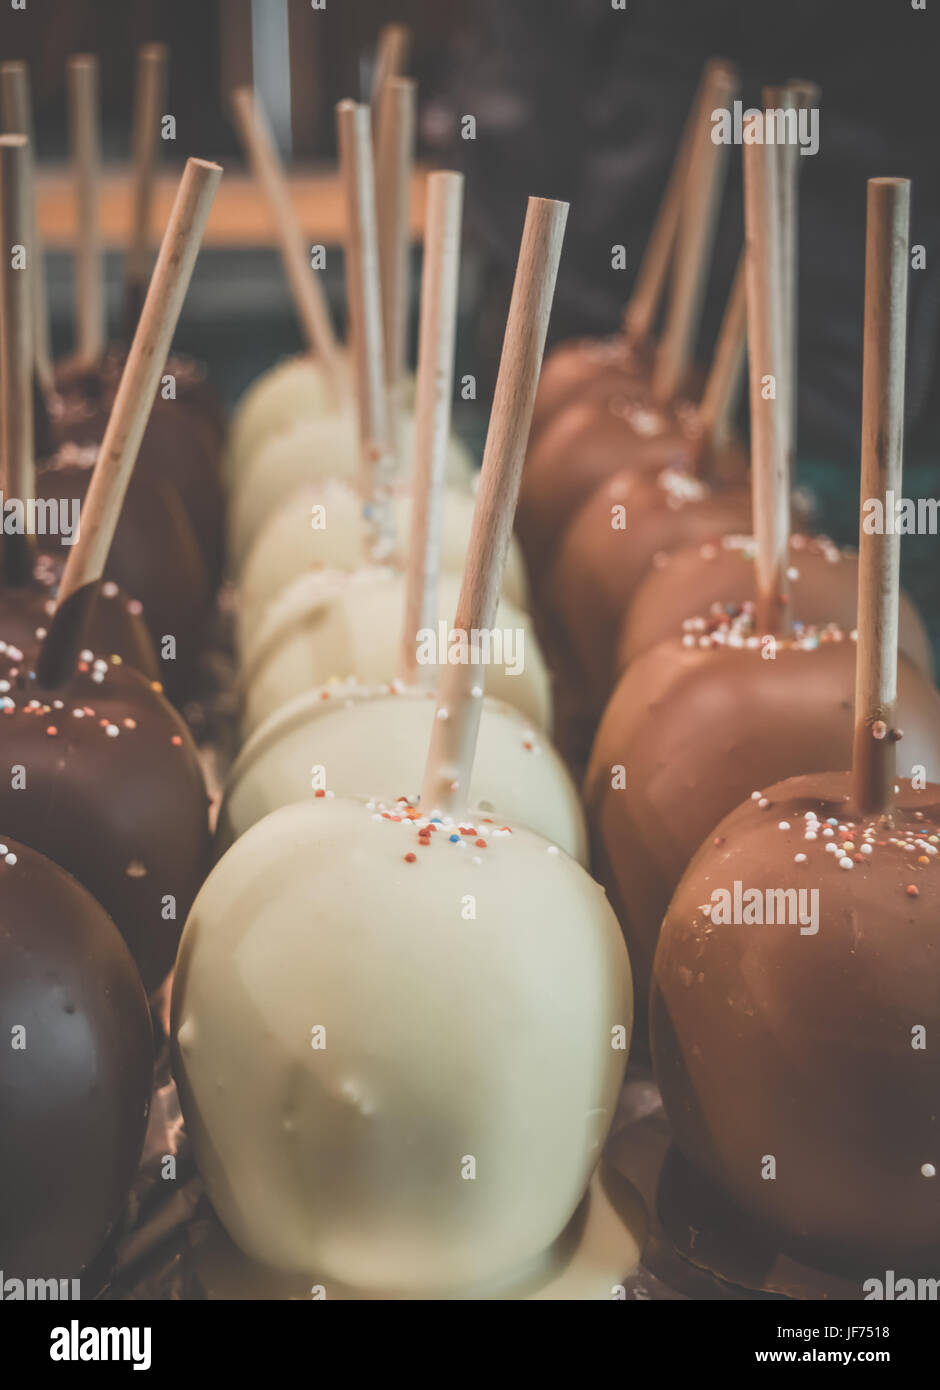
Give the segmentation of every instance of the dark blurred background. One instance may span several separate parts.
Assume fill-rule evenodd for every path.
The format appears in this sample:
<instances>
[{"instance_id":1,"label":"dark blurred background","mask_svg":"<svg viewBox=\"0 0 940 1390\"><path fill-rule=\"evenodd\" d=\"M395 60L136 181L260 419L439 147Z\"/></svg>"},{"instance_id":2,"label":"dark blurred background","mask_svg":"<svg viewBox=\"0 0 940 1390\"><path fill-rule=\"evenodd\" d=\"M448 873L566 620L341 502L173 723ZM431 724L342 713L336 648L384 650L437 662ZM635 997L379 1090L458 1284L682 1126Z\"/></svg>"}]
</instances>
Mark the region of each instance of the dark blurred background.
<instances>
[{"instance_id":1,"label":"dark blurred background","mask_svg":"<svg viewBox=\"0 0 940 1390\"><path fill-rule=\"evenodd\" d=\"M605 0L333 0L322 11L301 0L28 0L26 11L0 10L1 53L31 60L39 155L60 162L67 155L63 64L73 51L96 51L101 58L106 157L123 160L129 150L135 49L147 39L164 39L172 48L168 108L178 119L178 139L164 157L171 162L194 153L239 166L241 156L227 116L227 91L254 75L267 105L282 112L282 145L298 165L334 159L333 105L367 90L378 29L393 20L413 31L410 71L419 81L421 156L429 163L459 167L467 173L466 261L458 370L478 375L481 403L457 408L457 427L479 438L498 350L526 194L567 198L572 205L552 326L553 338L615 329L658 204L702 64L709 55L731 58L741 71L744 104L757 104L762 84L799 76L821 86L820 152L801 161L799 469L820 500L825 527L841 541L856 540L866 178L884 173L913 179L912 241L926 247L926 268L911 271L906 490L910 496L940 494L940 179L937 162L938 5L900 0L627 0L621 10ZM205 356L230 401L264 366L300 345L276 253L257 249L212 251L202 258L180 332L180 345ZM732 153L698 353L707 360L742 239L740 159ZM912 537L904 544L905 574L937 636L940 614L935 537ZM50 269L57 348L66 351L70 333L69 257L52 255ZM341 259L332 256L328 287L342 322ZM611 270L611 245L627 246L628 270ZM460 138L460 119L469 113L476 119L476 140ZM109 270L113 304L120 303L117 257Z\"/></svg>"}]
</instances>

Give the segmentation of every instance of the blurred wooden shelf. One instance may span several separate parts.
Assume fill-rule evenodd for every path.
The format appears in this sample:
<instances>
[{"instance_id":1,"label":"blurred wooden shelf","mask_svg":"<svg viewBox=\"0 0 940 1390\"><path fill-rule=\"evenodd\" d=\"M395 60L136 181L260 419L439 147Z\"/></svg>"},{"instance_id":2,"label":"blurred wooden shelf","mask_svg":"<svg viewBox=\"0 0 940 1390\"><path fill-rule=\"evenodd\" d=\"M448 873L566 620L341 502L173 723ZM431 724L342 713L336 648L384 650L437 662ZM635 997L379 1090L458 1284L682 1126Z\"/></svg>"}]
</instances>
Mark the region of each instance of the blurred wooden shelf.
<instances>
[{"instance_id":1,"label":"blurred wooden shelf","mask_svg":"<svg viewBox=\"0 0 940 1390\"><path fill-rule=\"evenodd\" d=\"M228 249L268 247L276 244L268 205L253 179L241 172L225 173L216 195L203 245ZM341 183L335 171L309 171L292 173L289 178L293 201L310 244L336 245L344 239L345 214ZM47 250L70 249L75 235L75 201L73 181L67 168L42 169L37 182L40 233ZM121 250L128 244L131 209L131 190L126 170L107 168L102 175L100 207L101 238L105 250ZM154 198L153 223L155 239L168 219L179 175L164 171L159 178ZM410 214L412 239L420 240L423 224L427 170L418 169L413 182Z\"/></svg>"}]
</instances>

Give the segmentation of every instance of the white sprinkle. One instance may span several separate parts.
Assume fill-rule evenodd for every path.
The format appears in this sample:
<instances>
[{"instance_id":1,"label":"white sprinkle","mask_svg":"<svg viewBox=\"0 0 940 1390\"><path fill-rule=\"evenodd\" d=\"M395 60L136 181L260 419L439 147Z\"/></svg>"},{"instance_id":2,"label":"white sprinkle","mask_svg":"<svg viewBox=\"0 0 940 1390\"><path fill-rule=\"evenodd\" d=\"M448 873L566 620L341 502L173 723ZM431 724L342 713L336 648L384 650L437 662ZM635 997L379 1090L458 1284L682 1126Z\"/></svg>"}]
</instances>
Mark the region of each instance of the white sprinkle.
<instances>
[{"instance_id":1,"label":"white sprinkle","mask_svg":"<svg viewBox=\"0 0 940 1390\"><path fill-rule=\"evenodd\" d=\"M831 827L826 826L823 829L822 833L825 838L831 838L835 833Z\"/></svg>"},{"instance_id":2,"label":"white sprinkle","mask_svg":"<svg viewBox=\"0 0 940 1390\"><path fill-rule=\"evenodd\" d=\"M105 731L107 736L113 738L118 736L120 731L117 725L111 724L107 724Z\"/></svg>"},{"instance_id":3,"label":"white sprinkle","mask_svg":"<svg viewBox=\"0 0 940 1390\"><path fill-rule=\"evenodd\" d=\"M931 1163L924 1163L921 1167L920 1172L924 1177L931 1178L936 1175L936 1167Z\"/></svg>"},{"instance_id":4,"label":"white sprinkle","mask_svg":"<svg viewBox=\"0 0 940 1390\"><path fill-rule=\"evenodd\" d=\"M818 836L816 831L812 830L807 830L804 836L804 840L809 841L813 841L817 840Z\"/></svg>"},{"instance_id":5,"label":"white sprinkle","mask_svg":"<svg viewBox=\"0 0 940 1390\"><path fill-rule=\"evenodd\" d=\"M786 821L782 821L778 823L778 829L785 831L791 829L790 823Z\"/></svg>"},{"instance_id":6,"label":"white sprinkle","mask_svg":"<svg viewBox=\"0 0 940 1390\"><path fill-rule=\"evenodd\" d=\"M873 851L871 843L862 843L860 852L864 855L871 855Z\"/></svg>"},{"instance_id":7,"label":"white sprinkle","mask_svg":"<svg viewBox=\"0 0 940 1390\"><path fill-rule=\"evenodd\" d=\"M9 852L4 855L4 862L9 866L14 866L17 862L17 857L15 853Z\"/></svg>"},{"instance_id":8,"label":"white sprinkle","mask_svg":"<svg viewBox=\"0 0 940 1390\"><path fill-rule=\"evenodd\" d=\"M769 800L765 797L761 797L757 803L759 809L765 809L770 805Z\"/></svg>"},{"instance_id":9,"label":"white sprinkle","mask_svg":"<svg viewBox=\"0 0 940 1390\"><path fill-rule=\"evenodd\" d=\"M845 870L853 869L854 865L853 861L849 856L845 856L839 859L839 867Z\"/></svg>"},{"instance_id":10,"label":"white sprinkle","mask_svg":"<svg viewBox=\"0 0 940 1390\"><path fill-rule=\"evenodd\" d=\"M559 850L557 846L553 845L549 845L547 848L547 854L552 856L556 856L559 854Z\"/></svg>"},{"instance_id":11,"label":"white sprinkle","mask_svg":"<svg viewBox=\"0 0 940 1390\"><path fill-rule=\"evenodd\" d=\"M803 863L807 862L807 855L804 853L797 853L794 858L794 862L799 863Z\"/></svg>"},{"instance_id":12,"label":"white sprinkle","mask_svg":"<svg viewBox=\"0 0 940 1390\"><path fill-rule=\"evenodd\" d=\"M436 718L441 721L446 721L449 717L449 713L447 708L442 706L437 709L436 714Z\"/></svg>"}]
</instances>

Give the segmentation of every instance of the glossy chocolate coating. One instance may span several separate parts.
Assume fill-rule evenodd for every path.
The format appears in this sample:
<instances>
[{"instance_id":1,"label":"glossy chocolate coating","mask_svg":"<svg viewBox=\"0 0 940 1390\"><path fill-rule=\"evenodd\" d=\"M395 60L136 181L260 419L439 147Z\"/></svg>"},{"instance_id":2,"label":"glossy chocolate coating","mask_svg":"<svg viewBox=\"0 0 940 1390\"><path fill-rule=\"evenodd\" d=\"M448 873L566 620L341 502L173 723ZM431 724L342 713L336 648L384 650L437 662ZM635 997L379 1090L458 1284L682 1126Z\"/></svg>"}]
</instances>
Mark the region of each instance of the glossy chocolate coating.
<instances>
[{"instance_id":1,"label":"glossy chocolate coating","mask_svg":"<svg viewBox=\"0 0 940 1390\"><path fill-rule=\"evenodd\" d=\"M157 659L139 601L130 599L115 581L109 580L101 585L86 637L88 645L108 656L116 655L150 680L160 679ZM64 563L64 552L54 555L38 555L35 560L31 582L25 586L0 588L0 627L6 640L31 655L38 648L54 610L55 599Z\"/></svg>"},{"instance_id":2,"label":"glossy chocolate coating","mask_svg":"<svg viewBox=\"0 0 940 1390\"><path fill-rule=\"evenodd\" d=\"M940 785L917 791L902 782L891 828L851 810L849 775L816 774L768 786L761 805L749 799L724 819L683 876L665 918L656 957L651 1004L653 1053L658 1081L676 1140L686 1157L784 1246L810 1259L859 1262L864 1274L883 1277L887 1268L909 1276L923 1269L935 1276L940 1233L940 953L936 950L940 928ZM802 934L797 925L711 922L712 892L737 883L745 890L818 889L818 931ZM763 1177L769 1155L776 1161L773 1180ZM852 848L833 853L825 846L847 842ZM924 1046L914 1045L920 1029L927 1031ZM830 816L847 829L825 825Z\"/></svg>"},{"instance_id":3,"label":"glossy chocolate coating","mask_svg":"<svg viewBox=\"0 0 940 1390\"><path fill-rule=\"evenodd\" d=\"M606 394L608 398L618 393L631 394L648 390L652 357L648 348L630 343L622 333L606 338L578 338L561 342L546 355L541 369L530 434L531 440L574 398L588 396L595 399Z\"/></svg>"},{"instance_id":4,"label":"glossy chocolate coating","mask_svg":"<svg viewBox=\"0 0 940 1390\"><path fill-rule=\"evenodd\" d=\"M583 692L585 711L599 716L616 676L616 640L623 616L636 590L655 560L678 546L709 541L728 531L739 532L750 524L751 504L749 489L716 490L684 473L668 470L653 474L623 470L613 475L592 494L564 533L548 588L550 603L560 618Z\"/></svg>"},{"instance_id":5,"label":"glossy chocolate coating","mask_svg":"<svg viewBox=\"0 0 940 1390\"><path fill-rule=\"evenodd\" d=\"M725 814L760 787L809 770L842 771L851 765L856 645L845 636L808 651L778 643L776 658L764 659L760 648L666 642L639 658L621 678L603 715L592 751L584 790L595 876L605 885L626 937L642 1007L660 924L673 891L695 852ZM905 734L898 748L898 771L909 775L914 764L924 765L930 777L940 768L940 696L920 671L902 658L899 671L898 724ZM624 767L623 787L612 787L612 768Z\"/></svg>"},{"instance_id":6,"label":"glossy chocolate coating","mask_svg":"<svg viewBox=\"0 0 940 1390\"><path fill-rule=\"evenodd\" d=\"M0 648L0 722L9 769L0 780L0 825L75 875L103 905L126 940L149 992L161 982L172 963L185 916L207 869L209 852L208 799L197 753L185 724L159 692L133 669L89 656L62 687L44 689L16 648Z\"/></svg>"},{"instance_id":7,"label":"glossy chocolate coating","mask_svg":"<svg viewBox=\"0 0 940 1390\"><path fill-rule=\"evenodd\" d=\"M553 418L527 451L515 524L536 589L553 562L563 531L577 511L612 473L624 470L657 472L666 466L692 472L700 436L695 412L688 405L664 410L650 406L644 399L636 400L620 395L597 402L577 399Z\"/></svg>"},{"instance_id":8,"label":"glossy chocolate coating","mask_svg":"<svg viewBox=\"0 0 940 1390\"><path fill-rule=\"evenodd\" d=\"M175 489L152 473L134 473L130 483L104 574L140 599L156 651L163 683L170 697L179 702L189 688L205 641L205 627L212 602L207 575L189 522ZM37 475L37 494L43 498L84 499L95 461L95 449L64 446L54 458L43 463ZM163 659L163 636L169 634L176 638L176 655L174 660ZM41 543L55 554L64 550L55 537L40 537Z\"/></svg>"},{"instance_id":9,"label":"glossy chocolate coating","mask_svg":"<svg viewBox=\"0 0 940 1390\"><path fill-rule=\"evenodd\" d=\"M685 623L711 611L713 605L740 604L754 598L755 584L752 541L749 535L728 535L714 542L697 543L670 551L645 577L625 613L617 642L617 671L621 671L640 654L677 633ZM836 623L851 630L856 620L858 581L857 557L851 552L838 548L825 536L811 537L794 534L790 539L791 577L789 582L790 604L794 618L806 623ZM932 671L932 658L926 632L914 606L902 590L900 597L899 642L901 650L926 673Z\"/></svg>"},{"instance_id":10,"label":"glossy chocolate coating","mask_svg":"<svg viewBox=\"0 0 940 1390\"><path fill-rule=\"evenodd\" d=\"M208 388L177 359L169 359L165 370L177 378L177 397L167 401L158 393L144 434L136 470L169 482L181 499L213 582L221 574L224 500L220 468L221 440L217 418L201 404ZM98 444L103 435L120 378L123 359L112 351L98 369L77 368L73 363L59 364L56 375L57 396L51 403L53 428L57 443Z\"/></svg>"},{"instance_id":11,"label":"glossy chocolate coating","mask_svg":"<svg viewBox=\"0 0 940 1390\"><path fill-rule=\"evenodd\" d=\"M125 945L106 913L78 882L50 860L0 833L0 1117L0 1265L4 1278L74 1278L102 1247L123 1206L140 1157L150 1100L153 1058L150 1016L140 979ZM13 1046L15 1028L26 1030L17 1036L24 1046Z\"/></svg>"}]
</instances>

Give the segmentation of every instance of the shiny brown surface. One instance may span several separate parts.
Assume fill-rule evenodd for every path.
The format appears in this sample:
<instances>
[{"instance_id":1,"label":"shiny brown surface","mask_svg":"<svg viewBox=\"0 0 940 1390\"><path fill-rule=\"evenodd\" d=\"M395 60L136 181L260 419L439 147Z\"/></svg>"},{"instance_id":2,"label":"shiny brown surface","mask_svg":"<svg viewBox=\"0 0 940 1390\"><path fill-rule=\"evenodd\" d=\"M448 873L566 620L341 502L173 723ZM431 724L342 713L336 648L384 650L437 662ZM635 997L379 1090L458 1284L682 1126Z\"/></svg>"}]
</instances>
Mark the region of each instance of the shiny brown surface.
<instances>
[{"instance_id":1,"label":"shiny brown surface","mask_svg":"<svg viewBox=\"0 0 940 1390\"><path fill-rule=\"evenodd\" d=\"M5 1279L76 1277L104 1243L123 1206L140 1156L149 1105L153 1061L150 1017L143 989L129 952L105 912L79 884L55 864L0 833L0 1011L6 1035L0 1053L0 1107L3 1135L0 1145L0 1265ZM14 1047L10 1029L23 1028L22 1047ZM9 807L5 806L1 825L9 825Z\"/></svg>"},{"instance_id":2,"label":"shiny brown surface","mask_svg":"<svg viewBox=\"0 0 940 1390\"><path fill-rule=\"evenodd\" d=\"M761 650L688 646L675 639L642 655L619 681L598 728L584 787L595 875L604 884L626 936L642 1011L661 920L678 882L696 851L723 816L761 787L811 770L842 771L851 765L856 646L847 639L807 651L779 647L775 659L763 659ZM898 747L898 771L908 776L914 763L925 766L929 777L940 768L940 695L919 671L902 659L899 674L898 723L905 735ZM612 768L623 767L624 787L612 787Z\"/></svg>"},{"instance_id":3,"label":"shiny brown surface","mask_svg":"<svg viewBox=\"0 0 940 1390\"><path fill-rule=\"evenodd\" d=\"M692 470L697 444L694 416L687 410L682 424L674 413L650 409L643 400L630 399L622 394L599 402L579 399L557 413L530 445L525 463L515 525L536 588L553 563L563 531L577 511L612 473L628 468L632 471L657 471L665 467Z\"/></svg>"},{"instance_id":4,"label":"shiny brown surface","mask_svg":"<svg viewBox=\"0 0 940 1390\"><path fill-rule=\"evenodd\" d=\"M0 680L8 682L0 724L11 772L0 781L0 826L71 872L98 899L124 936L149 991L161 982L172 964L185 916L207 870L209 853L208 798L196 750L185 724L165 699L144 678L127 666L84 662L66 685L48 690L40 687L29 662L8 646L0 655Z\"/></svg>"},{"instance_id":5,"label":"shiny brown surface","mask_svg":"<svg viewBox=\"0 0 940 1390\"><path fill-rule=\"evenodd\" d=\"M754 599L755 585L752 545L740 545L749 538L745 534L730 543L714 545L696 543L673 551L644 578L624 616L617 642L617 669L621 671L640 654L681 631L683 622L708 613L713 604L739 604ZM791 564L795 572L789 584L792 617L806 623L835 622L850 630L857 619L858 560L851 552L838 550L831 542L792 535L790 545ZM901 650L926 673L932 671L932 658L926 632L913 604L901 591L899 642Z\"/></svg>"},{"instance_id":6,"label":"shiny brown surface","mask_svg":"<svg viewBox=\"0 0 940 1390\"><path fill-rule=\"evenodd\" d=\"M104 573L140 600L157 655L162 679L169 695L178 702L190 686L203 647L211 597L207 576L190 523L177 494L169 483L150 472L134 472ZM44 462L37 475L37 495L44 498L83 499L89 485L95 456L94 450L81 450L68 445L52 459ZM173 660L163 658L163 638L168 634L176 639L176 652ZM39 539L56 555L65 550L54 536Z\"/></svg>"},{"instance_id":7,"label":"shiny brown surface","mask_svg":"<svg viewBox=\"0 0 940 1390\"><path fill-rule=\"evenodd\" d=\"M211 578L216 582L221 574L224 501L220 464L224 424L221 408L201 371L190 359L170 357L164 371L174 377L176 396L166 399L158 392L145 432L135 472L150 474L168 482L178 494L188 517ZM67 361L56 365L56 394L50 402L51 425L56 444L72 442L81 446L100 444L123 370L123 352L116 346L107 353L97 369L79 368Z\"/></svg>"},{"instance_id":8,"label":"shiny brown surface","mask_svg":"<svg viewBox=\"0 0 940 1390\"><path fill-rule=\"evenodd\" d=\"M816 774L767 788L767 807L748 801L728 815L688 868L666 915L657 952L651 1007L654 1063L669 1119L681 1150L741 1208L790 1248L824 1259L865 1261L865 1274L935 1272L935 1256L940 1237L940 1186L921 1165L936 1163L940 1138L940 1057L930 1041L940 1029L940 956L937 952L940 868L934 856L890 844L887 837L934 833L940 823L940 785L917 791L903 783L892 830L852 814L848 776ZM716 887L731 890L735 880L762 891L798 886L819 891L819 932L802 935L797 925L713 924L701 908ZM808 809L822 820L854 821L851 844L861 845L866 824L874 829L874 851L844 871L822 837L806 842L804 814ZM765 1178L768 1155L775 1160L775 1177ZM915 1046L918 1030L925 1030L926 1047Z\"/></svg>"},{"instance_id":9,"label":"shiny brown surface","mask_svg":"<svg viewBox=\"0 0 940 1390\"><path fill-rule=\"evenodd\" d=\"M108 656L116 654L149 679L159 679L160 675L152 642L139 603L128 597L118 585L109 580L101 586L85 640L90 647ZM59 579L64 563L64 551L55 556L39 556L35 563L32 582L23 588L0 588L0 622L5 640L28 652L33 652L49 624Z\"/></svg>"},{"instance_id":10,"label":"shiny brown surface","mask_svg":"<svg viewBox=\"0 0 940 1390\"><path fill-rule=\"evenodd\" d=\"M639 473L626 469L612 476L593 493L564 533L548 586L549 603L557 613L577 664L577 677L584 691L585 707L599 715L617 673L616 640L624 613L640 583L658 558L680 546L703 543L727 532L737 532L749 527L751 511L750 491L742 488L719 492L676 475Z\"/></svg>"}]
</instances>

